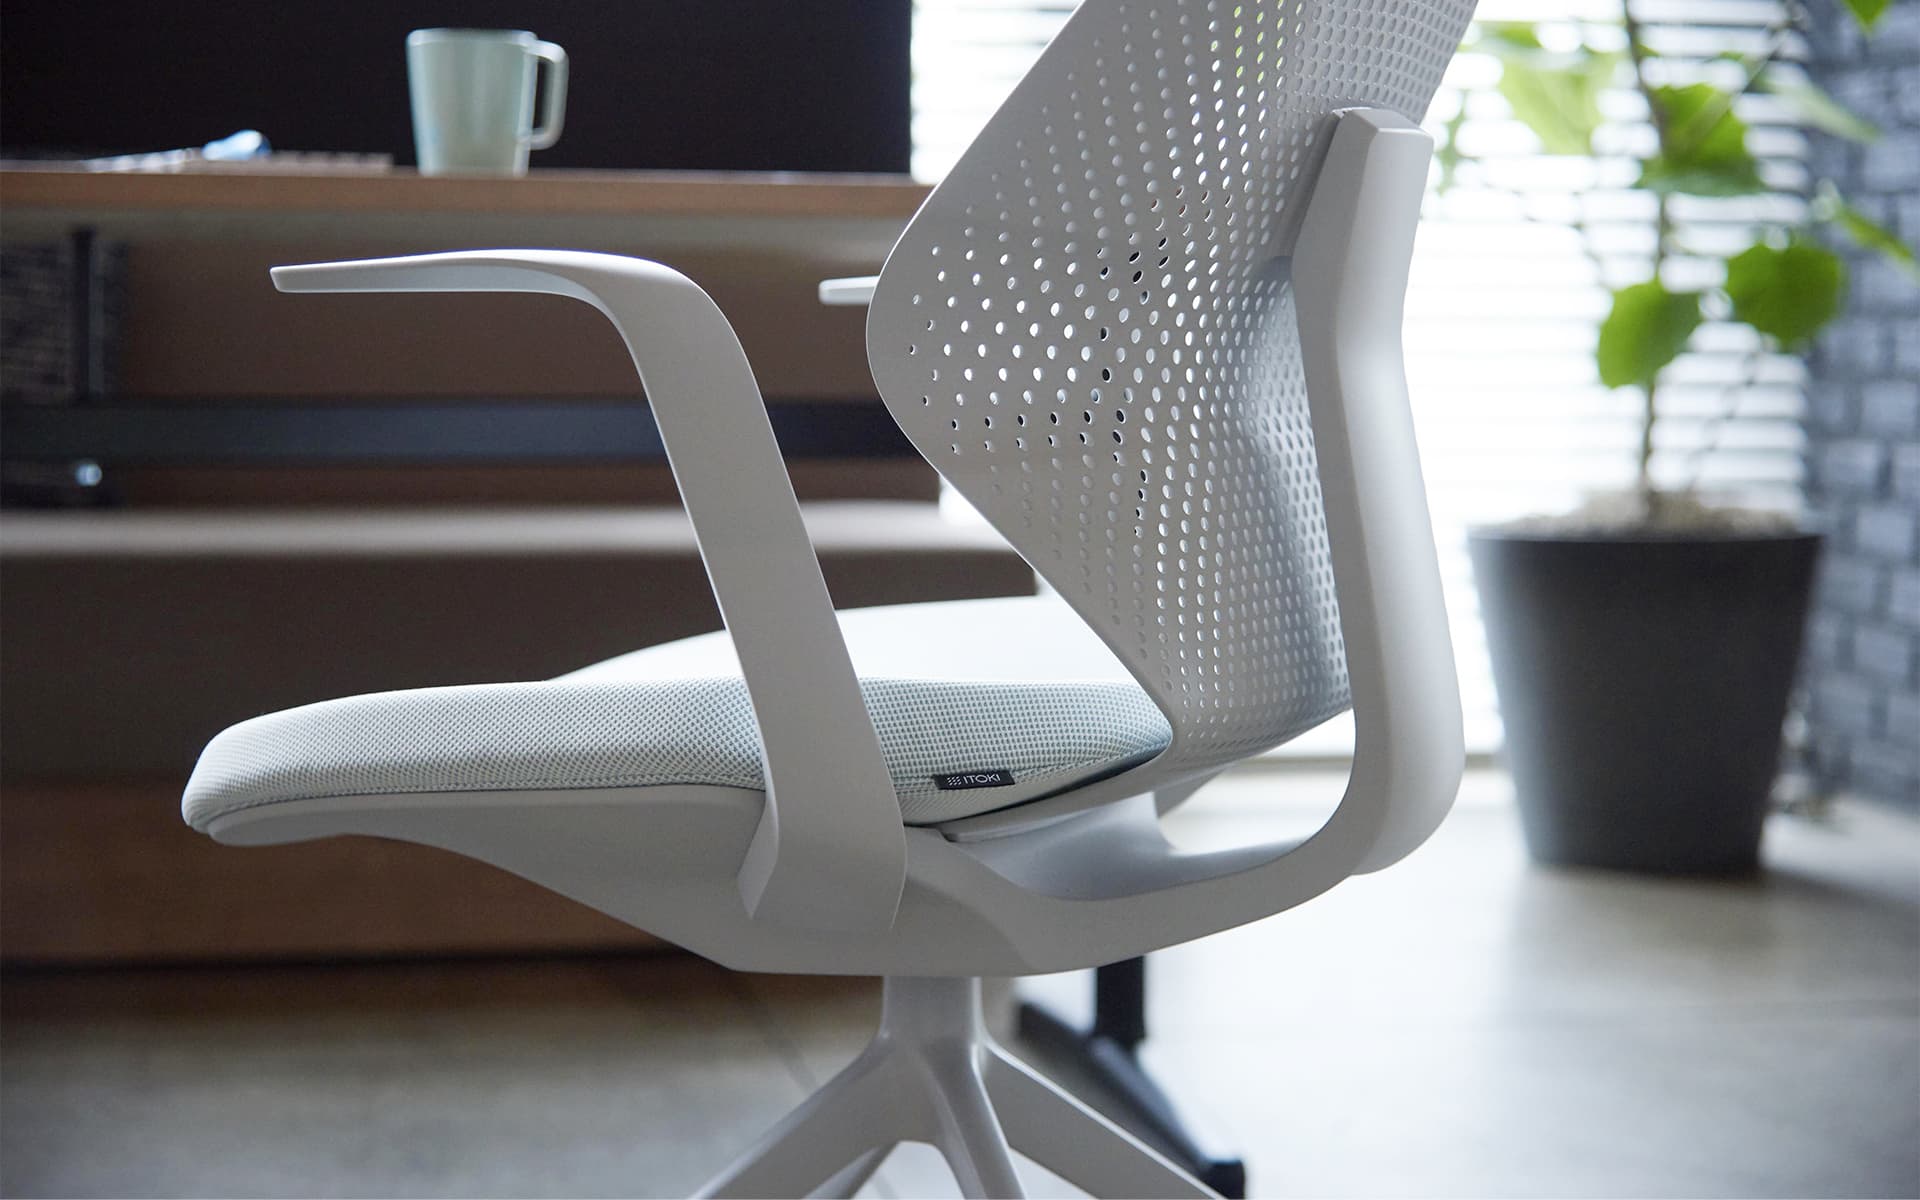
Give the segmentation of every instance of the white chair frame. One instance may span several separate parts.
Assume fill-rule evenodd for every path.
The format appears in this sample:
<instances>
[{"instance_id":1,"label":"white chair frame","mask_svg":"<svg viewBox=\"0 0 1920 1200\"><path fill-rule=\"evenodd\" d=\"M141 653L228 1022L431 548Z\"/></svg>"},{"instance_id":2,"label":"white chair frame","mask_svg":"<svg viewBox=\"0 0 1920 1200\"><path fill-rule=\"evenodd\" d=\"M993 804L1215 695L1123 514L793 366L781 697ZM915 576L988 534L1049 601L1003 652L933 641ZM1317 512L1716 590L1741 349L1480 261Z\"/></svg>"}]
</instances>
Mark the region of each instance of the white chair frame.
<instances>
[{"instance_id":1,"label":"white chair frame","mask_svg":"<svg viewBox=\"0 0 1920 1200\"><path fill-rule=\"evenodd\" d=\"M530 291L582 299L607 315L628 343L652 404L755 710L765 754L767 793L741 796L756 812L729 904L705 880L649 886L625 854L595 862L582 841L638 842L655 813L681 799L722 824L739 812L659 787L630 802L595 791L507 799L487 792L418 797L403 805L360 796L240 810L212 823L215 838L240 845L356 832L426 842L491 862L743 969L899 975L1018 975L1100 965L1264 917L1318 895L1348 876L1387 867L1424 841L1450 808L1464 760L1459 694L1406 390L1399 333L1406 277L1432 143L1406 119L1373 109L1341 112L1298 235L1291 270L1357 727L1354 764L1344 798L1325 825L1309 839L1197 854L1176 852L1160 834L1152 803L1125 774L1070 793L936 829L904 827L852 667L749 365L722 313L694 283L659 263L572 251L486 251L277 268L275 283L288 292Z\"/></svg>"},{"instance_id":2,"label":"white chair frame","mask_svg":"<svg viewBox=\"0 0 1920 1200\"><path fill-rule=\"evenodd\" d=\"M1309 839L1183 854L1161 836L1153 799L1124 776L940 829L905 828L847 650L747 360L723 314L693 282L659 263L571 251L487 251L278 268L275 283L287 292L531 292L568 296L595 306L622 334L643 379L753 704L765 754L766 794L691 787L318 800L245 809L216 819L208 831L221 842L258 845L352 832L422 842L491 862L738 968L886 976L883 1026L865 1054L705 1189L702 1195L853 1194L897 1141L927 1140L941 1149L968 1196L1021 1195L1009 1150L1018 1150L1100 1195L1211 1195L1201 1183L1006 1055L980 1024L978 976L1051 972L1112 962L1273 914L1401 858L1430 835L1451 806L1464 760L1458 692L1404 377L1400 336L1403 296L1432 143L1415 125L1390 111L1341 111L1291 252L1290 267L1357 731L1351 780L1334 815ZM1161 793L1189 793L1202 779L1162 782Z\"/></svg>"},{"instance_id":3,"label":"white chair frame","mask_svg":"<svg viewBox=\"0 0 1920 1200\"><path fill-rule=\"evenodd\" d=\"M1103 0L1082 7L908 229L877 281L829 281L824 301L869 304L869 352L877 387L906 434L1058 589L1044 638L996 637L990 623L1015 610L945 606L835 613L746 355L723 313L695 283L659 263L578 251L496 250L278 268L274 282L288 292L523 292L566 296L596 307L623 337L645 386L727 633L665 647L652 666L694 663L743 677L760 743L765 788L696 783L340 796L349 785L217 812L200 823L219 842L263 845L350 833L418 842L490 862L736 969L884 977L884 1019L869 1049L701 1194L851 1196L900 1140L932 1142L970 1196L1019 1196L1016 1150L1100 1195L1210 1195L1201 1183L1012 1059L983 1029L977 980L1100 966L1269 916L1400 859L1428 838L1450 809L1464 762L1461 707L1401 356L1404 290L1432 149L1417 119L1470 12L1470 0ZM1092 782L936 826L907 826L854 665L888 657L884 629L902 626L936 641L946 620L974 621L973 659L935 663L934 678L1090 680L1128 674L1169 720L1168 749ZM1350 696L1357 734L1352 772L1337 809L1312 836L1199 853L1176 850L1157 817L1228 765L1335 713Z\"/></svg>"}]
</instances>

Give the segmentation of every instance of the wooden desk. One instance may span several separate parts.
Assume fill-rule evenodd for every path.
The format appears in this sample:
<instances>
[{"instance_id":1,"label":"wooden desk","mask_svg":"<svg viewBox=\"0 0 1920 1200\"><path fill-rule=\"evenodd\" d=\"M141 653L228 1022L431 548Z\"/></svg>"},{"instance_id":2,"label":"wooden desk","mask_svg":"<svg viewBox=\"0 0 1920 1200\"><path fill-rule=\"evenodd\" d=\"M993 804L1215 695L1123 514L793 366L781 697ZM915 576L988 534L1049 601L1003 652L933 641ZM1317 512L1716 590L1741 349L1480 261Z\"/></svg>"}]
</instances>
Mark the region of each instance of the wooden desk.
<instances>
[{"instance_id":1,"label":"wooden desk","mask_svg":"<svg viewBox=\"0 0 1920 1200\"><path fill-rule=\"evenodd\" d=\"M180 173L107 173L16 163L0 165L0 207L8 240L61 238L78 227L128 247L125 311L114 392L161 403L282 397L303 402L630 397L637 387L631 364L607 322L583 306L551 297L493 296L287 297L272 290L267 268L281 263L497 246L601 250L657 259L685 272L708 290L733 322L769 400L873 400L861 310L822 307L815 292L820 279L876 271L927 188L900 177L537 171L522 178L426 178L410 170L326 173L231 170ZM219 474L148 467L117 473L129 499L140 504L339 502L396 495L408 501L572 502L671 498L663 469L509 466L488 470L466 464L432 471L229 467ZM796 472L803 494L815 496L930 496L931 472L904 461L833 468L811 463Z\"/></svg>"},{"instance_id":2,"label":"wooden desk","mask_svg":"<svg viewBox=\"0 0 1920 1200\"><path fill-rule=\"evenodd\" d=\"M179 824L176 798L204 738L233 719L322 697L451 681L542 677L612 653L714 627L719 619L664 467L463 465L452 467L190 467L114 472L134 506L124 513L6 514L5 669L0 718L8 748L0 828L0 956L54 962L550 950L648 945L646 936L482 865L428 849L351 839L240 853L215 846ZM607 250L663 259L700 281L731 316L770 398L870 399L862 312L817 303L818 280L875 271L926 189L900 180L541 172L523 179L426 179L405 171L376 175L215 174L123 175L13 166L0 172L0 203L7 238L60 237L79 225L128 244L128 308L120 391L165 402L286 396L316 400L633 395L634 371L610 326L585 306L553 298L482 296L287 297L272 290L266 268L278 263L495 245ZM905 458L793 463L802 497L922 497L913 505L807 505L808 519L833 596L845 606L1031 591L1030 569L987 532L938 520L930 467ZM545 506L508 512L464 505L475 500ZM298 504L351 505L353 512L286 512Z\"/></svg>"},{"instance_id":3,"label":"wooden desk","mask_svg":"<svg viewBox=\"0 0 1920 1200\"><path fill-rule=\"evenodd\" d=\"M927 195L928 187L897 176L599 171L538 171L516 178L422 176L412 169L324 172L254 168L206 169L187 172L93 172L54 164L0 162L0 205L12 216L47 210L60 214L127 215L138 213L282 215L304 213L388 216L470 214L521 217L612 217L624 220L651 218L877 220L897 229Z\"/></svg>"},{"instance_id":4,"label":"wooden desk","mask_svg":"<svg viewBox=\"0 0 1920 1200\"><path fill-rule=\"evenodd\" d=\"M219 847L180 823L179 796L197 752L216 731L242 718L330 697L399 688L548 677L634 648L720 627L688 523L679 509L566 509L9 513L0 525L0 625L6 639L0 690L0 959L81 962L605 949L649 944L645 935L485 865L436 850L351 838L248 851ZM804 512L831 594L843 607L1032 593L1032 571L987 528L944 521L932 503L810 503Z\"/></svg>"},{"instance_id":5,"label":"wooden desk","mask_svg":"<svg viewBox=\"0 0 1920 1200\"><path fill-rule=\"evenodd\" d=\"M8 164L0 172L0 207L8 240L57 238L80 226L131 246L120 392L145 396L300 395L618 395L633 391L632 369L604 321L577 304L552 298L457 296L282 297L271 288L266 269L279 263L492 246L600 250L667 261L705 286L733 321L770 397L870 397L862 314L819 305L819 279L875 272L928 189L897 177L539 171L521 178L428 178L404 169L381 173L96 173Z\"/></svg>"}]
</instances>

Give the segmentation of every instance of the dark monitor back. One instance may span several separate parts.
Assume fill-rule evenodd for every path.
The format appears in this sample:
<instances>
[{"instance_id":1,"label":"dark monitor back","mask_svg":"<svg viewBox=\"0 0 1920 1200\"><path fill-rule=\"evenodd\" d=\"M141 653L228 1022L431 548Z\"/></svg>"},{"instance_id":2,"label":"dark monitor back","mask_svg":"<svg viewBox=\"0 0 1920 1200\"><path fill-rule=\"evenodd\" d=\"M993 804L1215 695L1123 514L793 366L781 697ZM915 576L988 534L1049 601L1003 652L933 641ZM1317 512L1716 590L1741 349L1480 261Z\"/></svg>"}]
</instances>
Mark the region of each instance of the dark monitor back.
<instances>
[{"instance_id":1,"label":"dark monitor back","mask_svg":"<svg viewBox=\"0 0 1920 1200\"><path fill-rule=\"evenodd\" d=\"M136 152L197 145L244 128L259 129L278 150L389 152L402 164L414 162L403 40L410 29L441 26L527 29L566 48L573 63L564 134L555 148L534 154L535 167L905 172L909 162L909 0L622 0L610 3L492 0L307 0L288 4L243 0L148 6L89 0L7 0L0 18L0 147L15 154Z\"/></svg>"}]
</instances>

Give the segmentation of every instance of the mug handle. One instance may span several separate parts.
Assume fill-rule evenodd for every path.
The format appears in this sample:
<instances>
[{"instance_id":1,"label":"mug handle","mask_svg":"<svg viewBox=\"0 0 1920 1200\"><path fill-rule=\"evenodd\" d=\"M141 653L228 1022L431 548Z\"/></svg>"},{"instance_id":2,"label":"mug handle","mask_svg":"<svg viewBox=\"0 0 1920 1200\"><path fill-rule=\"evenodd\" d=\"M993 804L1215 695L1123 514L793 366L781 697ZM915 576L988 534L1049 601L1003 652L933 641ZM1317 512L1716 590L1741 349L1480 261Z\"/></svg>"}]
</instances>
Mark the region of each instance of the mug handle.
<instances>
[{"instance_id":1,"label":"mug handle","mask_svg":"<svg viewBox=\"0 0 1920 1200\"><path fill-rule=\"evenodd\" d=\"M536 150L549 148L556 143L562 131L568 79L568 56L562 47L553 43L542 41L534 44L530 51L547 64L541 107L546 121L529 134L529 147Z\"/></svg>"}]
</instances>

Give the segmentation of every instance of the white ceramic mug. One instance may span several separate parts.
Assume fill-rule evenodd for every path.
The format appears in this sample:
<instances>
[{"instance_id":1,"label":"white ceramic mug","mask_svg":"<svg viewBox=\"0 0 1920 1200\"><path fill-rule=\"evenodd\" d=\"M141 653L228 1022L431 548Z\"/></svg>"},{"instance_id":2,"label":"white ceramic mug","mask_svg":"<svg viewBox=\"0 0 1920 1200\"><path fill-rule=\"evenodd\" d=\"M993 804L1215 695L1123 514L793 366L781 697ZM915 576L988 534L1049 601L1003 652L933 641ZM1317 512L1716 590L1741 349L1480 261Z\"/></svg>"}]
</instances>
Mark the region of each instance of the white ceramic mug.
<instances>
[{"instance_id":1,"label":"white ceramic mug","mask_svg":"<svg viewBox=\"0 0 1920 1200\"><path fill-rule=\"evenodd\" d=\"M562 132L569 63L564 49L521 30L424 29L411 32L407 39L410 96L419 170L426 175L461 173L520 175L527 171L529 150L552 147ZM537 66L543 60L547 65L542 126L533 127Z\"/></svg>"}]
</instances>

